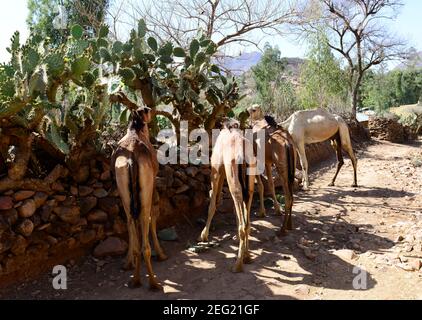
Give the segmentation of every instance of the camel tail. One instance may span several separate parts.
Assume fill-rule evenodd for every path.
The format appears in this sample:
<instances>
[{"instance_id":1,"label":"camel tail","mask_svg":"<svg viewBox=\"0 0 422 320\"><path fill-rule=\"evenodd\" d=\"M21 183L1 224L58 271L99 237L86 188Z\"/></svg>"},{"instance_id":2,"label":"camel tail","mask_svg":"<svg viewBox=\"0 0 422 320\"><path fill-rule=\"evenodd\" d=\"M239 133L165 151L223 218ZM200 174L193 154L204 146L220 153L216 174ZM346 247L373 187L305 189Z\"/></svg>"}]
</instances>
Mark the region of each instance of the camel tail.
<instances>
[{"instance_id":1,"label":"camel tail","mask_svg":"<svg viewBox=\"0 0 422 320\"><path fill-rule=\"evenodd\" d=\"M238 173L239 181L241 186L243 198L243 200L246 204L248 201L249 195L247 182L246 167L244 164L238 164Z\"/></svg>"},{"instance_id":2,"label":"camel tail","mask_svg":"<svg viewBox=\"0 0 422 320\"><path fill-rule=\"evenodd\" d=\"M136 160L132 154L128 160L128 170L129 182L130 204L130 213L133 218L136 219L139 217L140 211L140 198L138 172L138 165Z\"/></svg>"},{"instance_id":3,"label":"camel tail","mask_svg":"<svg viewBox=\"0 0 422 320\"><path fill-rule=\"evenodd\" d=\"M290 143L286 145L286 152L288 163L288 184L290 193L293 194L293 188L295 176L295 151L294 146Z\"/></svg>"}]
</instances>

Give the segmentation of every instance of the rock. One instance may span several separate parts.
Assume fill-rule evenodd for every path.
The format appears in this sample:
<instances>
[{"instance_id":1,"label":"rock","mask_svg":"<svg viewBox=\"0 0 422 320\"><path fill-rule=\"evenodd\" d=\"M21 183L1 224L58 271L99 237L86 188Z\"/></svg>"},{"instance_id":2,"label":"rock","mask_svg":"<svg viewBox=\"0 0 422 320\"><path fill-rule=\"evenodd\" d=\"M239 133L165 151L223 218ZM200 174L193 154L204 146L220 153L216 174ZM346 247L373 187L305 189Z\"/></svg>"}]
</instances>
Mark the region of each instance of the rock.
<instances>
[{"instance_id":1,"label":"rock","mask_svg":"<svg viewBox=\"0 0 422 320\"><path fill-rule=\"evenodd\" d=\"M225 198L227 199L222 199L219 206L218 207L218 211L222 212L223 213L229 213L234 211L234 203L232 199L230 198Z\"/></svg>"},{"instance_id":2,"label":"rock","mask_svg":"<svg viewBox=\"0 0 422 320\"><path fill-rule=\"evenodd\" d=\"M71 237L70 238L66 240L66 242L68 249L72 249L76 247L77 242L75 238Z\"/></svg>"},{"instance_id":3,"label":"rock","mask_svg":"<svg viewBox=\"0 0 422 320\"><path fill-rule=\"evenodd\" d=\"M24 219L18 226L16 230L19 233L26 237L29 237L32 233L34 229L34 225L32 221L28 219Z\"/></svg>"},{"instance_id":4,"label":"rock","mask_svg":"<svg viewBox=\"0 0 422 320\"><path fill-rule=\"evenodd\" d=\"M98 207L102 210L106 212L111 217L117 216L119 214L120 210L119 203L120 203L120 199L112 197L106 197L98 200Z\"/></svg>"},{"instance_id":5,"label":"rock","mask_svg":"<svg viewBox=\"0 0 422 320\"><path fill-rule=\"evenodd\" d=\"M26 199L21 206L17 208L20 217L24 218L28 218L34 215L34 214L36 210L36 205L34 200L32 199Z\"/></svg>"},{"instance_id":6,"label":"rock","mask_svg":"<svg viewBox=\"0 0 422 320\"><path fill-rule=\"evenodd\" d=\"M54 207L49 205L45 205L40 209L39 213L43 222L46 222L50 221L50 217Z\"/></svg>"},{"instance_id":7,"label":"rock","mask_svg":"<svg viewBox=\"0 0 422 320\"><path fill-rule=\"evenodd\" d=\"M79 186L79 196L81 197L85 197L91 194L94 190L94 189L88 186Z\"/></svg>"},{"instance_id":8,"label":"rock","mask_svg":"<svg viewBox=\"0 0 422 320\"><path fill-rule=\"evenodd\" d=\"M295 292L300 295L308 295L310 293L310 289L309 286L302 284L303 285L299 285L295 287Z\"/></svg>"},{"instance_id":9,"label":"rock","mask_svg":"<svg viewBox=\"0 0 422 320\"><path fill-rule=\"evenodd\" d=\"M58 240L54 237L50 235L49 234L46 238L48 243L52 246L56 245L58 242Z\"/></svg>"},{"instance_id":10,"label":"rock","mask_svg":"<svg viewBox=\"0 0 422 320\"><path fill-rule=\"evenodd\" d=\"M93 193L94 196L98 198L103 198L107 196L108 194L108 193L105 189L101 188L97 189L95 189Z\"/></svg>"},{"instance_id":11,"label":"rock","mask_svg":"<svg viewBox=\"0 0 422 320\"><path fill-rule=\"evenodd\" d=\"M176 189L175 194L179 194L184 192L190 189L191 188L187 185L182 185L182 186Z\"/></svg>"},{"instance_id":12,"label":"rock","mask_svg":"<svg viewBox=\"0 0 422 320\"><path fill-rule=\"evenodd\" d=\"M184 183L181 179L176 178L175 177L174 182L172 186L175 188L178 188L184 185Z\"/></svg>"},{"instance_id":13,"label":"rock","mask_svg":"<svg viewBox=\"0 0 422 320\"><path fill-rule=\"evenodd\" d=\"M158 191L162 191L166 190L167 186L167 182L168 180L164 177L157 177L156 180L156 187Z\"/></svg>"},{"instance_id":14,"label":"rock","mask_svg":"<svg viewBox=\"0 0 422 320\"><path fill-rule=\"evenodd\" d=\"M26 190L22 190L17 192L13 195L15 201L20 201L25 200L31 197L35 194L35 191Z\"/></svg>"},{"instance_id":15,"label":"rock","mask_svg":"<svg viewBox=\"0 0 422 320\"><path fill-rule=\"evenodd\" d=\"M182 211L186 209L186 211L189 207L190 198L187 195L181 194L180 195L176 195L171 198L171 202L173 203L174 207Z\"/></svg>"},{"instance_id":16,"label":"rock","mask_svg":"<svg viewBox=\"0 0 422 320\"><path fill-rule=\"evenodd\" d=\"M409 262L409 266L415 271L419 271L422 267L422 260L418 259L413 259Z\"/></svg>"},{"instance_id":17,"label":"rock","mask_svg":"<svg viewBox=\"0 0 422 320\"><path fill-rule=\"evenodd\" d=\"M96 237L96 231L92 230L87 230L81 233L79 238L81 243L83 244L87 244L94 241Z\"/></svg>"},{"instance_id":18,"label":"rock","mask_svg":"<svg viewBox=\"0 0 422 320\"><path fill-rule=\"evenodd\" d=\"M333 254L343 259L348 260L352 260L356 258L357 258L357 256L353 250L347 249L341 249L333 252Z\"/></svg>"},{"instance_id":19,"label":"rock","mask_svg":"<svg viewBox=\"0 0 422 320\"><path fill-rule=\"evenodd\" d=\"M98 258L104 257L107 256L116 256L123 255L127 250L128 246L126 242L126 241L116 237L110 237L98 244L94 250L93 255Z\"/></svg>"},{"instance_id":20,"label":"rock","mask_svg":"<svg viewBox=\"0 0 422 320\"><path fill-rule=\"evenodd\" d=\"M312 251L310 248L306 248L305 247L304 252L305 255L308 259L313 260L317 257L317 254L313 252Z\"/></svg>"},{"instance_id":21,"label":"rock","mask_svg":"<svg viewBox=\"0 0 422 320\"><path fill-rule=\"evenodd\" d=\"M14 241L13 237L10 233L6 233L0 234L0 254L1 254L9 250L12 246ZM1 255L0 258L2 257ZM3 263L3 258L2 261Z\"/></svg>"},{"instance_id":22,"label":"rock","mask_svg":"<svg viewBox=\"0 0 422 320\"><path fill-rule=\"evenodd\" d=\"M76 224L79 222L80 216L80 208L75 206L73 207L64 207L60 206L62 207L57 207L53 210L60 218L63 221L70 224Z\"/></svg>"},{"instance_id":23,"label":"rock","mask_svg":"<svg viewBox=\"0 0 422 320\"><path fill-rule=\"evenodd\" d=\"M192 177L194 177L198 174L199 170L197 167L192 167L194 166L186 168L186 170L185 170L187 174L188 175Z\"/></svg>"},{"instance_id":24,"label":"rock","mask_svg":"<svg viewBox=\"0 0 422 320\"><path fill-rule=\"evenodd\" d=\"M116 218L113 224L113 229L114 233L118 234L119 235L123 234L127 232L127 227L125 222L120 217L116 217Z\"/></svg>"},{"instance_id":25,"label":"rock","mask_svg":"<svg viewBox=\"0 0 422 320\"><path fill-rule=\"evenodd\" d=\"M397 236L397 237L395 241L396 242L400 242L404 240L404 237L401 235Z\"/></svg>"},{"instance_id":26,"label":"rock","mask_svg":"<svg viewBox=\"0 0 422 320\"><path fill-rule=\"evenodd\" d=\"M71 186L70 189L70 193L74 196L78 196L78 188L75 186Z\"/></svg>"},{"instance_id":27,"label":"rock","mask_svg":"<svg viewBox=\"0 0 422 320\"><path fill-rule=\"evenodd\" d=\"M26 249L28 245L28 241L22 235L18 235L15 239L12 247L11 248L11 252L15 255L20 255L24 254Z\"/></svg>"},{"instance_id":28,"label":"rock","mask_svg":"<svg viewBox=\"0 0 422 320\"><path fill-rule=\"evenodd\" d=\"M12 209L14 204L13 202L13 198L9 196L0 196L0 210L7 210Z\"/></svg>"},{"instance_id":29,"label":"rock","mask_svg":"<svg viewBox=\"0 0 422 320\"><path fill-rule=\"evenodd\" d=\"M36 192L33 198L35 203L36 207L39 208L47 201L48 197L48 195L46 193L42 192Z\"/></svg>"},{"instance_id":30,"label":"rock","mask_svg":"<svg viewBox=\"0 0 422 320\"><path fill-rule=\"evenodd\" d=\"M100 176L100 180L103 181L109 180L111 177L111 173L108 169L107 171L102 172Z\"/></svg>"},{"instance_id":31,"label":"rock","mask_svg":"<svg viewBox=\"0 0 422 320\"><path fill-rule=\"evenodd\" d=\"M15 224L17 222L18 218L18 212L16 209L12 208L12 209L5 210L0 212L0 217L3 217L7 223L11 226Z\"/></svg>"},{"instance_id":32,"label":"rock","mask_svg":"<svg viewBox=\"0 0 422 320\"><path fill-rule=\"evenodd\" d=\"M76 182L80 183L84 183L88 180L90 171L88 165L83 165L85 166L81 166L73 177Z\"/></svg>"},{"instance_id":33,"label":"rock","mask_svg":"<svg viewBox=\"0 0 422 320\"><path fill-rule=\"evenodd\" d=\"M63 185L59 182L55 182L51 185L51 189L55 191L61 192L65 191L65 189Z\"/></svg>"},{"instance_id":34,"label":"rock","mask_svg":"<svg viewBox=\"0 0 422 320\"><path fill-rule=\"evenodd\" d=\"M195 192L193 197L192 200L192 207L195 208L200 207L204 205L206 200L205 194L202 192Z\"/></svg>"},{"instance_id":35,"label":"rock","mask_svg":"<svg viewBox=\"0 0 422 320\"><path fill-rule=\"evenodd\" d=\"M178 238L177 231L176 233L175 227L171 227L171 228L164 229L159 231L157 234L159 239L163 240L164 241L176 241Z\"/></svg>"},{"instance_id":36,"label":"rock","mask_svg":"<svg viewBox=\"0 0 422 320\"><path fill-rule=\"evenodd\" d=\"M90 222L96 222L96 223L100 222L104 222L108 220L108 216L107 213L99 209L96 209L94 210L88 214L87 219Z\"/></svg>"},{"instance_id":37,"label":"rock","mask_svg":"<svg viewBox=\"0 0 422 320\"><path fill-rule=\"evenodd\" d=\"M65 196L67 195L61 195L57 194L53 196L53 197L56 201L61 202L65 201L67 197Z\"/></svg>"},{"instance_id":38,"label":"rock","mask_svg":"<svg viewBox=\"0 0 422 320\"><path fill-rule=\"evenodd\" d=\"M97 198L93 196L87 196L89 197L79 198L78 202L80 209L81 215L85 215L97 206L97 202L98 202Z\"/></svg>"},{"instance_id":39,"label":"rock","mask_svg":"<svg viewBox=\"0 0 422 320\"><path fill-rule=\"evenodd\" d=\"M412 266L407 263L397 263L396 266L406 271L415 271L415 270Z\"/></svg>"}]
</instances>

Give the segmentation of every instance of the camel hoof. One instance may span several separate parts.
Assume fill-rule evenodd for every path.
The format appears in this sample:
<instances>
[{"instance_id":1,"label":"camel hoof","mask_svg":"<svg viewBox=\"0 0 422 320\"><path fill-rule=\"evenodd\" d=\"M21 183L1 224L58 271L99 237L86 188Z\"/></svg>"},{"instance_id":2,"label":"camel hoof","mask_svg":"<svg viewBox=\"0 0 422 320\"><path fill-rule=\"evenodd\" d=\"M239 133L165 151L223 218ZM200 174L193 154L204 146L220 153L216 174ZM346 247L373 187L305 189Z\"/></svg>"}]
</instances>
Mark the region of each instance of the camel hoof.
<instances>
[{"instance_id":1,"label":"camel hoof","mask_svg":"<svg viewBox=\"0 0 422 320\"><path fill-rule=\"evenodd\" d=\"M352 184L353 189L354 188L357 188L359 186L356 184Z\"/></svg>"},{"instance_id":2,"label":"camel hoof","mask_svg":"<svg viewBox=\"0 0 422 320\"><path fill-rule=\"evenodd\" d=\"M128 287L131 289L133 289L140 288L142 285L140 280L131 279L128 283Z\"/></svg>"},{"instance_id":3,"label":"camel hoof","mask_svg":"<svg viewBox=\"0 0 422 320\"><path fill-rule=\"evenodd\" d=\"M163 286L158 283L158 282L154 280L155 281L150 281L149 284L149 289L152 291L163 291Z\"/></svg>"},{"instance_id":4,"label":"camel hoof","mask_svg":"<svg viewBox=\"0 0 422 320\"><path fill-rule=\"evenodd\" d=\"M276 236L280 238L281 237L283 237L287 235L287 232L285 228L282 228L276 232Z\"/></svg>"},{"instance_id":5,"label":"camel hoof","mask_svg":"<svg viewBox=\"0 0 422 320\"><path fill-rule=\"evenodd\" d=\"M132 263L128 262L124 263L121 267L121 270L126 271L130 271L134 269L134 265Z\"/></svg>"},{"instance_id":6,"label":"camel hoof","mask_svg":"<svg viewBox=\"0 0 422 320\"><path fill-rule=\"evenodd\" d=\"M198 242L209 242L208 240L208 236L205 236L202 232L201 234L197 239Z\"/></svg>"},{"instance_id":7,"label":"camel hoof","mask_svg":"<svg viewBox=\"0 0 422 320\"><path fill-rule=\"evenodd\" d=\"M253 259L250 255L246 255L248 256L245 256L243 261L245 264L249 264L253 263Z\"/></svg>"},{"instance_id":8,"label":"camel hoof","mask_svg":"<svg viewBox=\"0 0 422 320\"><path fill-rule=\"evenodd\" d=\"M266 218L266 213L264 212L258 212L260 213L257 213L254 215L258 218Z\"/></svg>"},{"instance_id":9,"label":"camel hoof","mask_svg":"<svg viewBox=\"0 0 422 320\"><path fill-rule=\"evenodd\" d=\"M327 185L329 186L332 187L330 186L335 186L334 183L331 183Z\"/></svg>"},{"instance_id":10,"label":"camel hoof","mask_svg":"<svg viewBox=\"0 0 422 320\"><path fill-rule=\"evenodd\" d=\"M237 265L233 267L231 271L234 273L239 273L243 272L243 266L241 265Z\"/></svg>"},{"instance_id":11,"label":"camel hoof","mask_svg":"<svg viewBox=\"0 0 422 320\"><path fill-rule=\"evenodd\" d=\"M157 257L157 261L162 262L167 260L168 258L168 256L162 253L163 254L158 254Z\"/></svg>"}]
</instances>

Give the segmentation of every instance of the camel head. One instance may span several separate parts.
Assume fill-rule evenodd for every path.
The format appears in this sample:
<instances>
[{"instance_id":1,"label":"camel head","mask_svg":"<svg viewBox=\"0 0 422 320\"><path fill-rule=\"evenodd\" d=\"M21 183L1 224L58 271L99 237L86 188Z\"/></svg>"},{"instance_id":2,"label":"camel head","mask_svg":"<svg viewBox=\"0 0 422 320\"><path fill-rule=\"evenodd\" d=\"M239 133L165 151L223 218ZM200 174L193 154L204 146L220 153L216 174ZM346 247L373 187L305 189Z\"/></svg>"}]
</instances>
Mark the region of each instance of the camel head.
<instances>
[{"instance_id":1,"label":"camel head","mask_svg":"<svg viewBox=\"0 0 422 320\"><path fill-rule=\"evenodd\" d=\"M152 121L152 112L150 108L145 106L141 107L136 110L132 111L132 118L130 124L130 129L133 129L137 131L142 131L145 125Z\"/></svg>"},{"instance_id":2,"label":"camel head","mask_svg":"<svg viewBox=\"0 0 422 320\"><path fill-rule=\"evenodd\" d=\"M263 119L264 116L262 110L261 106L257 104L255 104L253 105L247 109L247 110L249 114L250 120L254 121Z\"/></svg>"},{"instance_id":3,"label":"camel head","mask_svg":"<svg viewBox=\"0 0 422 320\"><path fill-rule=\"evenodd\" d=\"M236 119L230 118L223 118L222 121L222 127L226 129L239 129L240 127L240 123Z\"/></svg>"}]
</instances>

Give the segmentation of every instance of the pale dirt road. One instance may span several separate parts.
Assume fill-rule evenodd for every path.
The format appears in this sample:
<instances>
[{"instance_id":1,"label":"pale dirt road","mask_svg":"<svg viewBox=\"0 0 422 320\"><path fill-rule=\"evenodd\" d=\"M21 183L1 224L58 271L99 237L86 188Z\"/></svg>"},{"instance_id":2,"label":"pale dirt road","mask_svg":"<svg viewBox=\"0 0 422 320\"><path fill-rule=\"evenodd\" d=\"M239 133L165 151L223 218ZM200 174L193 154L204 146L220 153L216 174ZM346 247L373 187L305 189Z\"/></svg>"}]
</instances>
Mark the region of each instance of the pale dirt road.
<instances>
[{"instance_id":1,"label":"pale dirt road","mask_svg":"<svg viewBox=\"0 0 422 320\"><path fill-rule=\"evenodd\" d=\"M259 221L254 217L251 238L251 249L255 259L253 264L247 265L243 274L234 274L229 271L233 264L238 243L233 238L235 231L234 214L216 214L211 239L219 241L220 246L198 254L185 250L190 243L194 243L202 227L194 222L192 226L179 224L176 228L180 239L175 242L162 242L169 258L166 262L154 262L154 270L164 285L164 293L154 293L147 290L146 285L139 289L128 289L125 284L131 273L120 271L123 258L112 258L100 261L87 257L68 267L68 290L58 292L51 287L51 275L45 274L35 281L21 284L0 292L0 298L5 299L422 299L422 271L407 271L415 268L422 257L422 167L413 167L411 160L412 153L421 152L421 142L411 145L401 145L382 142L374 142L358 154L358 176L359 188L351 188L352 168L348 159L339 175L336 187L326 187L335 170L334 158L313 169L310 191L297 193L293 216L295 228L289 235L281 239L275 238L275 232L282 218L271 216ZM354 266L359 266L367 272L366 290L353 289ZM398 241L398 236L402 236L404 240Z\"/></svg>"}]
</instances>

